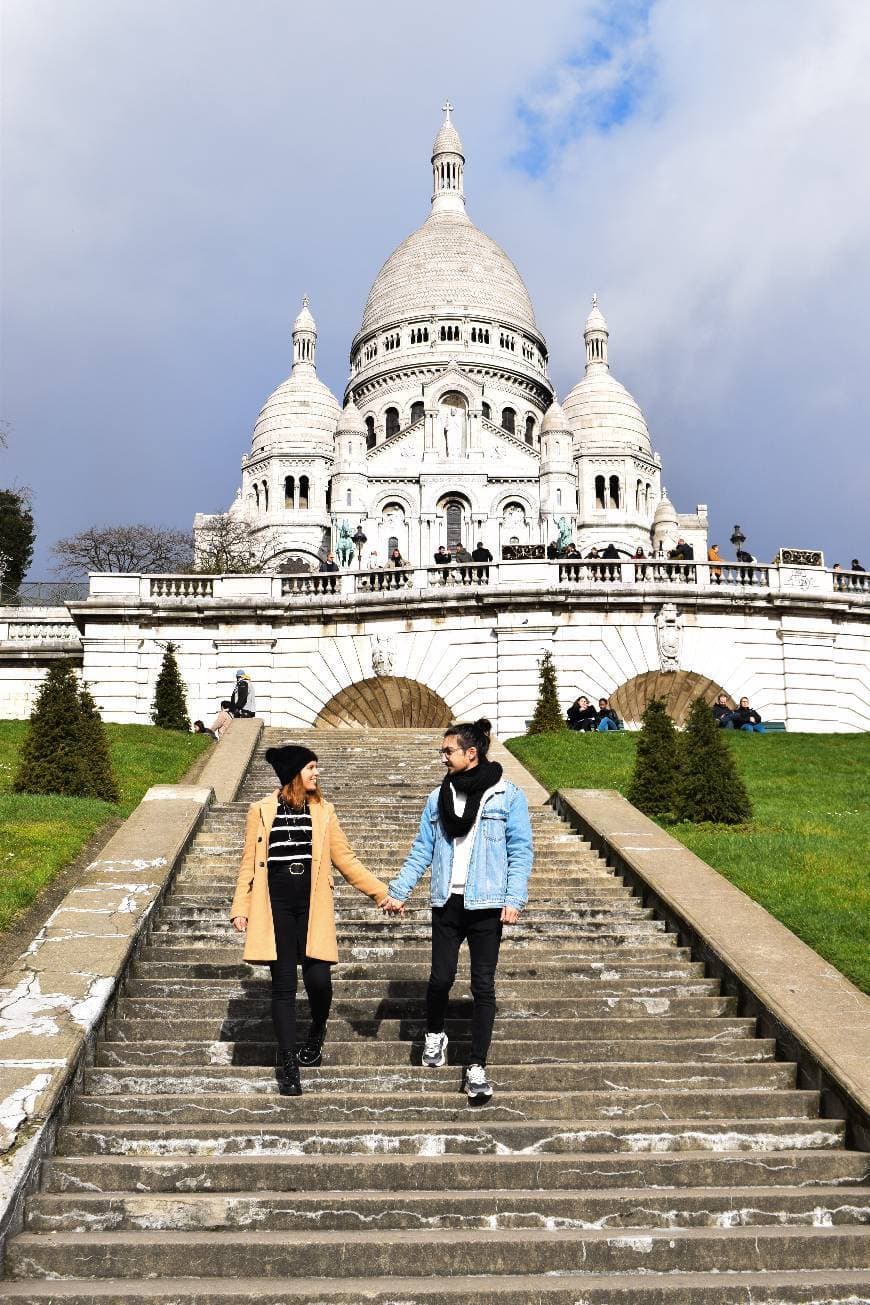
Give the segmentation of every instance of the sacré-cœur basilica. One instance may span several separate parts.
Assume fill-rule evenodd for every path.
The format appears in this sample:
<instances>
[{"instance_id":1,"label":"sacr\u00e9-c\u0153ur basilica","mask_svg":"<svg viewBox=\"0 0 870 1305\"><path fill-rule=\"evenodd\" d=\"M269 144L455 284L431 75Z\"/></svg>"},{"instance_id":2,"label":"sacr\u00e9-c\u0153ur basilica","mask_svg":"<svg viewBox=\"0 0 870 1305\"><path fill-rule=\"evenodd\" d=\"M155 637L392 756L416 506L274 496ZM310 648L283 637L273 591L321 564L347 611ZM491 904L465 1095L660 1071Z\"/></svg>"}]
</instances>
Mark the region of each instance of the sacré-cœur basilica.
<instances>
[{"instance_id":1,"label":"sacr\u00e9-c\u0153ur basilica","mask_svg":"<svg viewBox=\"0 0 870 1305\"><path fill-rule=\"evenodd\" d=\"M267 399L254 426L251 451L242 461L242 485L229 513L257 531L258 555L279 571L315 568L327 552L362 531L367 540L354 565L383 565L396 547L410 565L427 565L440 543L450 551L483 543L497 559L507 547L572 539L582 554L614 544L622 556L671 550L680 535L693 545L696 557L706 558L706 517L703 505L692 515L678 515L662 489L661 466L639 405L610 370L608 325L595 299L585 326L585 372L560 405L549 378L548 349L526 287L512 261L468 216L464 191L465 154L448 102L432 151L433 191L429 216L388 258L372 285L350 352L350 374L342 406L316 374L317 328L306 297L294 324L292 373ZM200 534L210 518L198 515L195 524Z\"/></svg>"}]
</instances>

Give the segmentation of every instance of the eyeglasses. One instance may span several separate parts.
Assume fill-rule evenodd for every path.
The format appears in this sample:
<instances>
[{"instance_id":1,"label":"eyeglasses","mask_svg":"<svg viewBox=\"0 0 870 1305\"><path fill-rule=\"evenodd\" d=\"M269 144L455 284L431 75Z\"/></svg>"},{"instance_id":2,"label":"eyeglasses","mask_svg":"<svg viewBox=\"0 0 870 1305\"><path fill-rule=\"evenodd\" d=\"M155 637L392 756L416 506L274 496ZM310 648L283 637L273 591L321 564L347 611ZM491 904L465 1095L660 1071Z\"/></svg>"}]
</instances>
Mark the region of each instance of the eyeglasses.
<instances>
[{"instance_id":1,"label":"eyeglasses","mask_svg":"<svg viewBox=\"0 0 870 1305\"><path fill-rule=\"evenodd\" d=\"M447 748L443 747L438 750L438 755L445 756L449 756L456 752L465 751L461 748Z\"/></svg>"}]
</instances>

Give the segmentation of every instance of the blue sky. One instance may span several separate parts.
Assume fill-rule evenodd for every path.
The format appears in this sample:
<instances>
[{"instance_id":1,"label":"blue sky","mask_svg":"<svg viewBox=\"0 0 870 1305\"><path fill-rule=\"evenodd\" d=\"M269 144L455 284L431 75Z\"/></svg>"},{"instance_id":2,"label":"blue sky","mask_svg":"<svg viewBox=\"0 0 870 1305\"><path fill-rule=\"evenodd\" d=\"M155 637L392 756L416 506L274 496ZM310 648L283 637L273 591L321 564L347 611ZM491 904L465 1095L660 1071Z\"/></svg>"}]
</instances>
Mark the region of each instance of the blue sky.
<instances>
[{"instance_id":1,"label":"blue sky","mask_svg":"<svg viewBox=\"0 0 870 1305\"><path fill-rule=\"evenodd\" d=\"M137 520L187 527L196 511L222 510L232 499L259 406L289 370L291 323L306 291L319 324L319 374L339 396L347 378L347 352L377 268L429 209L429 152L445 95L452 99L467 152L466 187L472 218L508 251L529 286L560 397L582 375L582 325L595 290L610 323L612 369L644 407L670 495L682 511L705 501L720 544L739 520L755 553L770 558L779 546L823 546L828 561L870 557L867 350L870 335L870 172L863 161L870 143L870 7L853 0L797 5L791 0L649 0L645 3L501 3L301 7L274 0L7 0L3 6L3 274L1 415L11 430L0 482L31 485L40 536L33 575L48 576L52 540L88 525Z\"/></svg>"}]
</instances>

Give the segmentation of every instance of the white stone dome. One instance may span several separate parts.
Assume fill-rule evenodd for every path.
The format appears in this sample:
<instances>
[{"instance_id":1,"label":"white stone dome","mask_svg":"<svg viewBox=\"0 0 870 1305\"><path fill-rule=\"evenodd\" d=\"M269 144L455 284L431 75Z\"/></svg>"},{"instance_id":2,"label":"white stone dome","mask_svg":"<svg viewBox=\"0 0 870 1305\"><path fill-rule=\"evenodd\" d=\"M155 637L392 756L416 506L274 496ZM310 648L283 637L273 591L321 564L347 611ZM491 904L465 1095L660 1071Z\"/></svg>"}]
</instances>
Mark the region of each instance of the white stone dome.
<instances>
[{"instance_id":1,"label":"white stone dome","mask_svg":"<svg viewBox=\"0 0 870 1305\"><path fill-rule=\"evenodd\" d=\"M367 434L367 428L362 415L350 396L348 398L337 424L337 431L343 433L354 433Z\"/></svg>"},{"instance_id":2,"label":"white stone dome","mask_svg":"<svg viewBox=\"0 0 870 1305\"><path fill-rule=\"evenodd\" d=\"M674 506L667 496L666 489L662 489L662 497L658 504L654 515L653 522L654 527L669 526L678 526L678 516Z\"/></svg>"},{"instance_id":3,"label":"white stone dome","mask_svg":"<svg viewBox=\"0 0 870 1305\"><path fill-rule=\"evenodd\" d=\"M366 300L359 336L396 322L428 318L433 312L480 315L538 333L531 299L517 269L506 253L472 223L463 211L435 212L393 252L381 269Z\"/></svg>"},{"instance_id":4,"label":"white stone dome","mask_svg":"<svg viewBox=\"0 0 870 1305\"><path fill-rule=\"evenodd\" d=\"M571 432L571 426L561 405L554 399L547 410L542 421L541 430L541 435L551 432Z\"/></svg>"},{"instance_id":5,"label":"white stone dome","mask_svg":"<svg viewBox=\"0 0 870 1305\"><path fill-rule=\"evenodd\" d=\"M618 444L652 455L651 439L641 408L628 390L604 368L590 368L586 375L571 391L564 401L563 408L575 438L593 444L612 446Z\"/></svg>"},{"instance_id":6,"label":"white stone dome","mask_svg":"<svg viewBox=\"0 0 870 1305\"><path fill-rule=\"evenodd\" d=\"M291 374L267 399L260 412L253 430L252 447L254 452L267 448L294 448L309 451L316 446L332 451L334 433L342 410L339 402L326 385L318 379L313 367L297 365Z\"/></svg>"}]
</instances>

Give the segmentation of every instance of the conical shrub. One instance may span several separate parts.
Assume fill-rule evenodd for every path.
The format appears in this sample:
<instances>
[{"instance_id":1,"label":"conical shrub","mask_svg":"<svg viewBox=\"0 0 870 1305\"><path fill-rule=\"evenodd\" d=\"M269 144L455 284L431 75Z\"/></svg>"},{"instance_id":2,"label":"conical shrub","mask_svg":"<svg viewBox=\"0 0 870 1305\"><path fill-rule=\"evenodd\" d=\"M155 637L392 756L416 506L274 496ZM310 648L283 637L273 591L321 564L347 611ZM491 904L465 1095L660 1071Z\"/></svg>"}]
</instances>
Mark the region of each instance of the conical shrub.
<instances>
[{"instance_id":1,"label":"conical shrub","mask_svg":"<svg viewBox=\"0 0 870 1305\"><path fill-rule=\"evenodd\" d=\"M84 778L80 738L80 708L77 679L73 662L61 662L52 666L44 678L32 710L29 726L20 754L18 770L13 781L14 791L38 794L57 794L69 796L88 796L87 790L83 790Z\"/></svg>"},{"instance_id":2,"label":"conical shrub","mask_svg":"<svg viewBox=\"0 0 870 1305\"><path fill-rule=\"evenodd\" d=\"M709 704L701 697L692 703L683 739L682 758L675 813L679 820L695 822L711 822L725 824L739 824L751 818L751 805L747 791L737 772L733 756L713 715Z\"/></svg>"},{"instance_id":3,"label":"conical shrub","mask_svg":"<svg viewBox=\"0 0 870 1305\"><path fill-rule=\"evenodd\" d=\"M152 721L156 726L167 729L189 731L191 726L186 704L186 687L180 675L175 655L178 646L171 642L165 645L161 669L157 680L151 714Z\"/></svg>"},{"instance_id":4,"label":"conical shrub","mask_svg":"<svg viewBox=\"0 0 870 1305\"><path fill-rule=\"evenodd\" d=\"M109 745L105 727L89 688L82 686L79 691L79 755L83 771L83 783L88 795L112 803L119 802L119 793L112 766Z\"/></svg>"},{"instance_id":5,"label":"conical shrub","mask_svg":"<svg viewBox=\"0 0 870 1305\"><path fill-rule=\"evenodd\" d=\"M680 741L663 698L653 698L647 705L642 718L642 727L637 739L635 764L627 796L630 802L650 816L660 816L674 813L680 767Z\"/></svg>"},{"instance_id":6,"label":"conical shrub","mask_svg":"<svg viewBox=\"0 0 870 1305\"><path fill-rule=\"evenodd\" d=\"M555 666L550 651L545 651L539 663L539 694L534 714L528 729L529 734L558 731L566 727L559 704Z\"/></svg>"}]
</instances>

